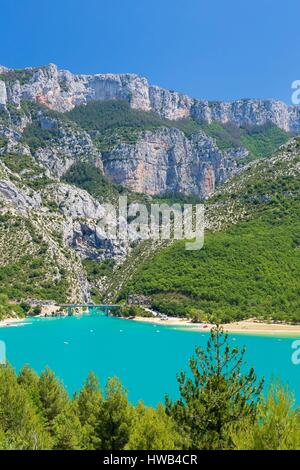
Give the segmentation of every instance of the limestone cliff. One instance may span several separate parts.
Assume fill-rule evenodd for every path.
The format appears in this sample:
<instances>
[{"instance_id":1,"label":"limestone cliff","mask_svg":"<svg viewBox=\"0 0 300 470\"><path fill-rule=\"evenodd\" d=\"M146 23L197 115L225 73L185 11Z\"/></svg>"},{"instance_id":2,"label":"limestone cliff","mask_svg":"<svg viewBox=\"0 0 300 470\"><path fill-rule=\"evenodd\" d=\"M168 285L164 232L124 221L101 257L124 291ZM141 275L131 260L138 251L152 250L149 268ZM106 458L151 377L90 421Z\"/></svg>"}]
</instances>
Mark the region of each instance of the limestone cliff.
<instances>
[{"instance_id":1,"label":"limestone cliff","mask_svg":"<svg viewBox=\"0 0 300 470\"><path fill-rule=\"evenodd\" d=\"M287 131L298 132L300 128L300 113L297 107L288 106L282 102L274 100L243 99L232 102L211 102L195 99L180 93L149 85L147 79L134 74L97 74L93 75L73 74L69 71L59 70L53 63L47 66L27 68L23 70L16 70L0 67L0 106L4 107L8 103L20 105L21 100L31 100L45 105L51 108L62 112L72 109L77 105L86 103L92 100L122 99L128 101L133 108L148 111L152 111L163 117L174 120L190 117L205 122L218 121L223 123L232 122L238 125L250 124L255 125L270 122Z\"/></svg>"},{"instance_id":2,"label":"limestone cliff","mask_svg":"<svg viewBox=\"0 0 300 470\"><path fill-rule=\"evenodd\" d=\"M213 140L200 130L188 137L178 128L158 127L156 129L138 132L136 143L122 142L113 146L110 150L100 152L90 134L76 124L63 118L64 114L49 112L44 109L35 109L25 112L22 108L17 112L12 106L7 113L7 125L0 124L0 136L5 137L5 145L0 146L0 153L28 154L43 168L46 177L60 179L78 162L87 161L102 171L111 182L122 185L135 192L151 195L170 193L180 193L188 195L195 195L206 198L223 182L236 172L236 156L245 153L245 149L233 149L222 152Z\"/></svg>"},{"instance_id":3,"label":"limestone cliff","mask_svg":"<svg viewBox=\"0 0 300 470\"><path fill-rule=\"evenodd\" d=\"M48 172L51 176L59 177L63 176L76 161L88 159L101 168L102 168L101 154L94 145L89 134L83 130L61 120L48 117L41 111L36 114L35 119L39 127L43 130L53 130L52 138L47 140L47 145L44 144L33 152L36 159L47 168Z\"/></svg>"},{"instance_id":4,"label":"limestone cliff","mask_svg":"<svg viewBox=\"0 0 300 470\"><path fill-rule=\"evenodd\" d=\"M42 298L49 298L58 291L61 299L73 301L90 300L92 288L84 262L100 264L114 260L117 265L126 259L138 241L125 242L106 239L97 224L103 213L103 201L112 202L111 193L117 197L125 189L117 187L114 182L135 192L153 195L168 193L181 193L208 198L223 183L238 172L236 160L247 159L249 151L244 147L223 148L201 130L203 126L196 123L191 133L178 129L181 119L190 117L199 122L213 122L256 125L272 122L282 129L298 131L300 127L299 110L276 101L242 100L231 103L213 103L193 99L185 95L149 85L146 79L133 74L77 75L49 66L17 70L0 67L0 267L10 266L6 273L8 287L20 280L11 277L20 272L30 287L35 285ZM64 113L81 103L86 112L90 100L127 100L132 109L156 112L154 125L143 128L137 124L132 135L127 125L123 135L104 149L99 144L99 134L71 119ZM70 182L67 177L77 164L89 165L89 173L76 175L83 185L75 179ZM128 261L127 270L132 271L132 262ZM157 115L177 122L162 120ZM98 179L92 178L97 168ZM19 271L14 269L17 262ZM98 293L101 286L98 282Z\"/></svg>"},{"instance_id":5,"label":"limestone cliff","mask_svg":"<svg viewBox=\"0 0 300 470\"><path fill-rule=\"evenodd\" d=\"M154 131L146 131L141 134L136 144L129 144L123 143L116 146L111 152L103 154L104 172L113 182L124 185L133 191L152 195L170 192L188 194L193 194L203 197L207 197L213 193L216 187L230 176L235 173L236 167L234 159L225 157L212 140L202 132L195 133L190 140L179 129L160 128Z\"/></svg>"}]
</instances>

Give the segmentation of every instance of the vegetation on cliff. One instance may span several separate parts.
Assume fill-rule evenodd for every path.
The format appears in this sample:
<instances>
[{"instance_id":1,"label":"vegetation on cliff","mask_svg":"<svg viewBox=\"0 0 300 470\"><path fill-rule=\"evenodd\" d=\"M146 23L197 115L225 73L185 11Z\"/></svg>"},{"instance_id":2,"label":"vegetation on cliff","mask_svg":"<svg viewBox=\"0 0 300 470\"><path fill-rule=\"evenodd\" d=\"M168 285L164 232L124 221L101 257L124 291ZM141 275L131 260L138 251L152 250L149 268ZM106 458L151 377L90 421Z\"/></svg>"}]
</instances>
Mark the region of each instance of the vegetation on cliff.
<instances>
[{"instance_id":1,"label":"vegetation on cliff","mask_svg":"<svg viewBox=\"0 0 300 470\"><path fill-rule=\"evenodd\" d=\"M204 321L216 318L225 322L252 317L296 322L300 322L299 283L300 261L299 221L300 207L298 195L300 187L298 172L299 151L295 142L296 148L282 150L277 157L265 163L257 164L231 182L215 195L207 205L207 223L213 225L223 220L222 230L206 233L204 248L199 251L185 251L185 241L175 242L142 262L118 297L125 298L132 293L146 294L152 301L152 305L163 313L186 316L193 314L197 311ZM237 217L236 223L232 223L233 217Z\"/></svg>"},{"instance_id":2,"label":"vegetation on cliff","mask_svg":"<svg viewBox=\"0 0 300 470\"><path fill-rule=\"evenodd\" d=\"M185 251L185 242L177 242L156 254L153 259L144 264L123 292L125 297L127 292L143 293L152 299L152 305L164 313L171 315L189 316L192 310L201 310L202 320L206 321L215 317L224 322L254 317L299 322L300 318L299 282L296 273L300 272L299 232L300 226L299 221L292 221L287 218L277 222L263 218L255 220L241 223L224 232L206 235L204 248L199 251Z\"/></svg>"},{"instance_id":3,"label":"vegetation on cliff","mask_svg":"<svg viewBox=\"0 0 300 470\"><path fill-rule=\"evenodd\" d=\"M202 129L214 138L222 149L235 148L245 144L251 150L251 156L265 157L287 138L287 134L270 124L253 128L237 128L233 125L201 124L190 118L173 122L162 118L155 114L133 109L124 101L112 100L87 103L65 114L53 111L35 103L23 101L19 110L10 103L4 117L6 125L20 126L19 133L1 137L0 170L4 185L2 189L0 226L1 282L0 292L16 300L32 298L55 300L59 302L92 296L113 299L123 290L119 298L126 298L129 292L142 292L150 297L153 306L166 313L209 319L215 314L224 321L254 316L298 321L298 310L296 279L292 270L298 273L298 223L289 216L298 209L295 196L299 189L297 179L288 174L289 168L280 177L276 177L276 166L263 166L254 172L250 169L243 172L210 199L207 205L208 212L213 213L214 225L223 229L221 233L207 235L204 250L194 254L183 253L180 242L162 250L143 244L135 248L122 265L103 262L102 252L98 263L99 252L92 234L94 229L81 208L70 224L69 213L55 192L59 192L57 177L65 188L62 192L67 199L68 193L65 183L85 190L101 202L114 202L120 194L128 196L128 202L139 201L148 205L155 202L172 204L198 202L198 197L171 193L152 197L134 193L109 181L95 165L99 153L86 133L79 128L86 128L94 140L118 132L130 140L132 131L135 137L145 130L163 126L180 128L188 136ZM81 150L85 143L95 154L71 152L75 148ZM51 165L57 163L62 175L58 178ZM239 283L239 294L233 294L230 286ZM72 153L67 157L62 153L66 150ZM79 193L73 201L81 201ZM234 225L242 219L251 220ZM38 158L36 148L42 152ZM287 208L288 200L293 206Z\"/></svg>"},{"instance_id":4,"label":"vegetation on cliff","mask_svg":"<svg viewBox=\"0 0 300 470\"><path fill-rule=\"evenodd\" d=\"M148 130L163 126L168 127L175 127L180 129L187 133L191 133L200 129L200 125L191 119L173 121L163 118L152 112L139 110L131 108L128 102L124 100L106 100L102 101L92 101L85 105L78 106L64 115L68 118L75 122L87 131L97 131L101 133L109 129L118 129L122 128Z\"/></svg>"},{"instance_id":5,"label":"vegetation on cliff","mask_svg":"<svg viewBox=\"0 0 300 470\"><path fill-rule=\"evenodd\" d=\"M123 187L119 186L108 181L104 176L100 169L95 167L92 163L86 162L78 162L71 167L64 176L63 180L70 184L72 184L86 190L93 196L102 201L114 200L125 191Z\"/></svg>"},{"instance_id":6,"label":"vegetation on cliff","mask_svg":"<svg viewBox=\"0 0 300 470\"><path fill-rule=\"evenodd\" d=\"M0 320L4 319L7 317L11 317L15 316L22 317L27 313L27 308L24 303L19 305L17 304L12 304L9 300L8 296L4 294L0 294Z\"/></svg>"},{"instance_id":7,"label":"vegetation on cliff","mask_svg":"<svg viewBox=\"0 0 300 470\"><path fill-rule=\"evenodd\" d=\"M243 147L249 151L249 155L245 158L238 159L238 164L243 165L255 159L270 157L278 148L289 140L290 134L279 128L273 124L269 123L259 126L249 126L239 127L231 123L222 124L217 122L215 122L208 124L206 123L201 126L204 132L209 136L215 139L218 146L221 150L226 150Z\"/></svg>"},{"instance_id":8,"label":"vegetation on cliff","mask_svg":"<svg viewBox=\"0 0 300 470\"><path fill-rule=\"evenodd\" d=\"M0 274L0 294L6 294L10 299L19 300L35 299L46 300L53 300L59 302L65 302L70 294L74 280L72 280L73 272L77 269L76 260L73 254L60 246L61 243L52 220L47 218L47 222L54 232L49 232L45 225L46 219L42 222L36 217L27 218L23 215L8 212L0 216L0 251L1 255Z\"/></svg>"}]
</instances>

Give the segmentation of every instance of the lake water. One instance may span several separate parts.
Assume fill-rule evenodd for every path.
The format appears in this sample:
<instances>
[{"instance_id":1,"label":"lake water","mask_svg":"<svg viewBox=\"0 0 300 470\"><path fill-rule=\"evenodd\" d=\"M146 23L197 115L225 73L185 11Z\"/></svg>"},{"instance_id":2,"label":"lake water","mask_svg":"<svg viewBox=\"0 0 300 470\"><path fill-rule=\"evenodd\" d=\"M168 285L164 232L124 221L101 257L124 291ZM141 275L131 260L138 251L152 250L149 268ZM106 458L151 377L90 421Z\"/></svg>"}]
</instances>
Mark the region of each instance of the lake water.
<instances>
[{"instance_id":1,"label":"lake water","mask_svg":"<svg viewBox=\"0 0 300 470\"><path fill-rule=\"evenodd\" d=\"M141 399L148 405L154 405L163 401L166 392L174 399L178 392L176 375L182 368L187 369L188 360L197 345L205 347L208 337L208 333L186 331L168 326L149 324L96 315L85 315L78 317L29 319L20 325L7 328L0 328L0 340L5 341L8 360L18 370L26 363L39 372L48 365L59 376L70 394L81 387L90 370L94 371L100 379L101 386L104 386L108 377L118 376L128 390L129 398L134 403ZM280 377L281 381L288 384L296 394L297 402L300 406L300 366L292 365L291 356L293 351L291 346L295 338L253 336L232 334L229 339L234 345L247 347L246 358L249 366L254 366L258 377L265 376L268 381L272 377Z\"/></svg>"}]
</instances>

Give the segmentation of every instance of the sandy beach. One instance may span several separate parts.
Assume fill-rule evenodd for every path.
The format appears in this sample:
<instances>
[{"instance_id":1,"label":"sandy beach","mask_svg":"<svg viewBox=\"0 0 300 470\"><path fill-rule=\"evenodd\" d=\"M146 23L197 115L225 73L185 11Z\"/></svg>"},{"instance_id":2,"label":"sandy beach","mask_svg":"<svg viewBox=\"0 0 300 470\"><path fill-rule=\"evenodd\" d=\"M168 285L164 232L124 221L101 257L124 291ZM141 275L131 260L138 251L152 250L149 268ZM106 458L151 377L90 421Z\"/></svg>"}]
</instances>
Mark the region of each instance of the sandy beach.
<instances>
[{"instance_id":1,"label":"sandy beach","mask_svg":"<svg viewBox=\"0 0 300 470\"><path fill-rule=\"evenodd\" d=\"M223 328L230 333L244 334L265 335L280 335L296 337L300 337L300 325L293 325L277 323L266 323L250 319L223 325ZM189 330L202 332L209 331L212 325L205 323L192 323L188 318L169 317L166 319L161 319L158 317L136 317L131 320L140 322L164 325L169 326L182 327ZM13 324L23 322L25 318L10 317L2 320L0 320L0 328L13 326ZM38 317L42 317L45 315L38 315Z\"/></svg>"},{"instance_id":2,"label":"sandy beach","mask_svg":"<svg viewBox=\"0 0 300 470\"><path fill-rule=\"evenodd\" d=\"M264 335L286 335L296 337L300 336L300 325L293 325L277 323L267 323L251 320L244 320L239 322L235 322L223 325L224 329L230 333ZM151 323L188 328L193 331L209 331L212 325L205 323L193 323L189 320L185 318L169 317L168 320L161 319L157 317L150 318L142 317L137 317L133 320L142 322Z\"/></svg>"},{"instance_id":3,"label":"sandy beach","mask_svg":"<svg viewBox=\"0 0 300 470\"><path fill-rule=\"evenodd\" d=\"M11 317L9 318L5 318L7 319L0 320L0 328L3 327L8 327L13 325L11 324L22 322L26 319L25 318Z\"/></svg>"}]
</instances>

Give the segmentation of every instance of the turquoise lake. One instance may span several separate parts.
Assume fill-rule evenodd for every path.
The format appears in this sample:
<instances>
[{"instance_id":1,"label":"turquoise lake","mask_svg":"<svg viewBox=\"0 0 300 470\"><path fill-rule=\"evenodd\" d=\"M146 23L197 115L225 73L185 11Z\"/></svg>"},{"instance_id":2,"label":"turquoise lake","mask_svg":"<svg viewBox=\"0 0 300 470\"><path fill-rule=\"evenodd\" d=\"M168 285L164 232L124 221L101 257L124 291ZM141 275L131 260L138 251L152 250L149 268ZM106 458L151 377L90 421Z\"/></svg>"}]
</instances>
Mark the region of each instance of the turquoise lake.
<instances>
[{"instance_id":1,"label":"turquoise lake","mask_svg":"<svg viewBox=\"0 0 300 470\"><path fill-rule=\"evenodd\" d=\"M8 361L18 370L26 363L39 372L48 365L62 381L70 394L81 387L90 370L94 371L99 378L101 386L104 386L108 377L118 376L128 391L129 399L135 403L140 399L149 405L154 405L164 400L165 392L174 399L178 392L176 373L183 368L187 370L188 359L192 355L196 345L205 347L209 333L186 331L169 326L140 323L116 318L93 315L85 315L78 317L29 319L16 326L0 329L0 340L5 341ZM300 404L300 366L293 365L291 358L293 352L292 343L297 338L279 337L268 337L231 334L230 339L233 345L246 346L246 357L249 367L253 365L258 377L265 376L267 381L272 377L280 377L281 381L289 384L291 390L295 392L298 404Z\"/></svg>"}]
</instances>

